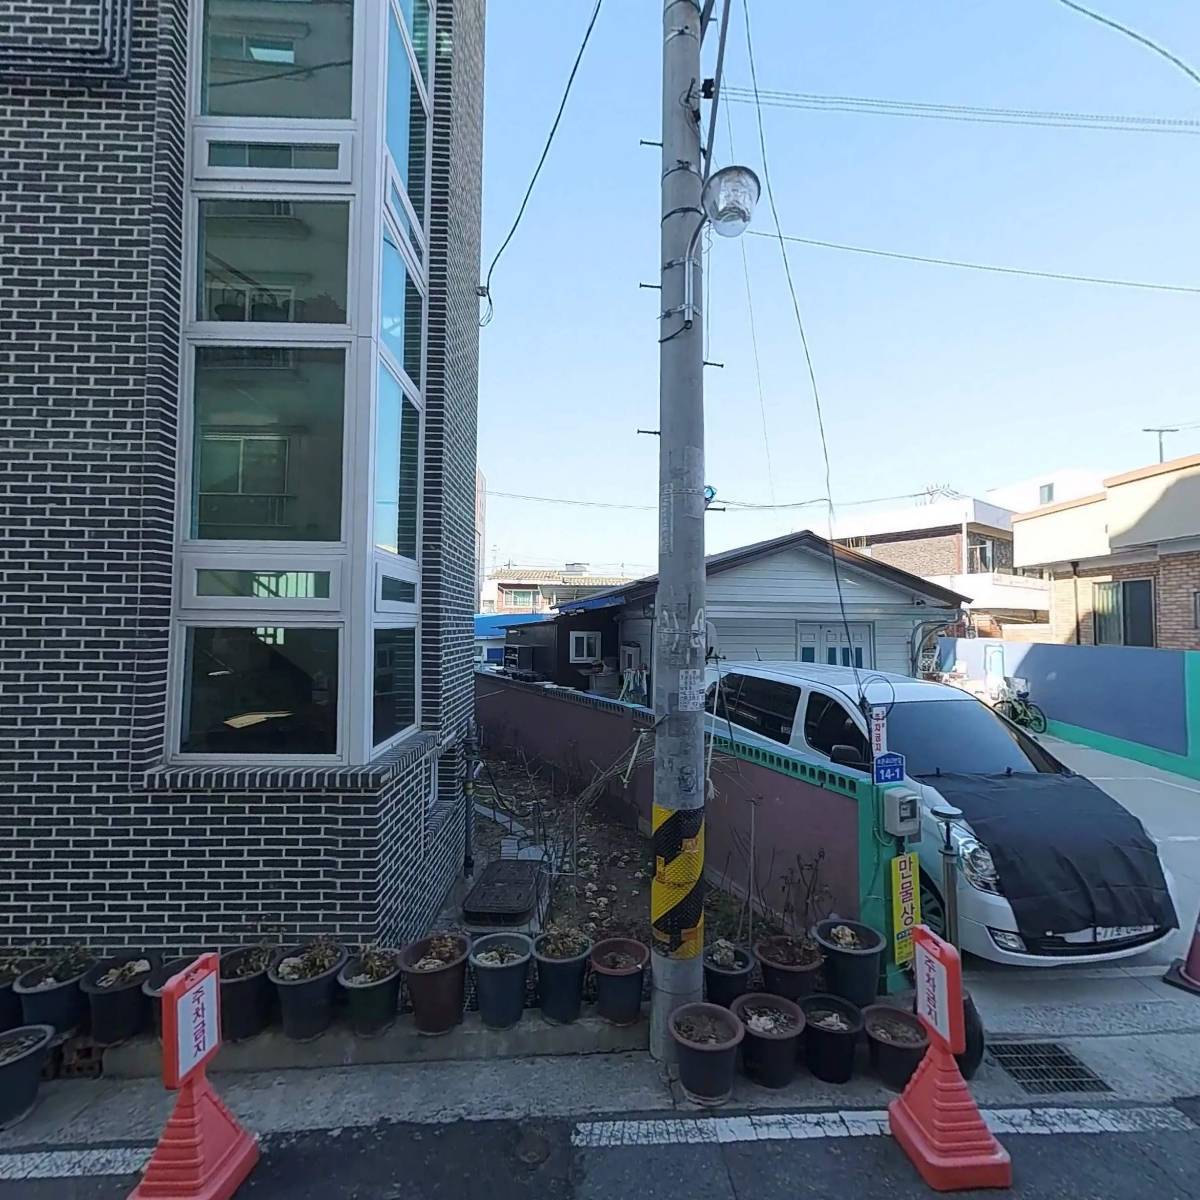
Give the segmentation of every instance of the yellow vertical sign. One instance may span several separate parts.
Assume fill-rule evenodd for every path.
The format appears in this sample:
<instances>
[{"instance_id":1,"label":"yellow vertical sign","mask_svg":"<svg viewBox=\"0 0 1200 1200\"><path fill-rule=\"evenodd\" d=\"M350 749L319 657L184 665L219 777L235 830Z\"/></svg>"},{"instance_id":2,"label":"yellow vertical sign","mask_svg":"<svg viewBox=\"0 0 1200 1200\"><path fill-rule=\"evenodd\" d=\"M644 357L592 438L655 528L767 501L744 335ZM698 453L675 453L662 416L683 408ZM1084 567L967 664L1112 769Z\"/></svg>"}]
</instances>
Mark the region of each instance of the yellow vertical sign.
<instances>
[{"instance_id":1,"label":"yellow vertical sign","mask_svg":"<svg viewBox=\"0 0 1200 1200\"><path fill-rule=\"evenodd\" d=\"M893 945L894 959L897 965L904 965L911 961L914 953L912 931L921 921L919 886L919 870L917 853L911 852L897 855L892 861L891 877Z\"/></svg>"}]
</instances>

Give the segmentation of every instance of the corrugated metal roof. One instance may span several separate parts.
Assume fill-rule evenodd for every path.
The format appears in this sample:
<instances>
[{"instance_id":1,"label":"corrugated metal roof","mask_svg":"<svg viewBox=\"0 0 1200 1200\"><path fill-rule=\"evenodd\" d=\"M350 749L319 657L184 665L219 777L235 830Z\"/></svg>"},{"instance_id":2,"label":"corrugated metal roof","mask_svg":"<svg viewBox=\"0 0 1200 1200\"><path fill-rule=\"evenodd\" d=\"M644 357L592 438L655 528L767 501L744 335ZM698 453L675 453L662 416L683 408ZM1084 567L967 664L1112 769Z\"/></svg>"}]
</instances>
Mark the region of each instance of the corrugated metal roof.
<instances>
[{"instance_id":1,"label":"corrugated metal roof","mask_svg":"<svg viewBox=\"0 0 1200 1200\"><path fill-rule=\"evenodd\" d=\"M609 575L575 574L537 568L523 568L516 567L499 569L488 575L489 580L499 583L538 585L546 584L579 587L608 587L619 586L633 577L626 575Z\"/></svg>"}]
</instances>

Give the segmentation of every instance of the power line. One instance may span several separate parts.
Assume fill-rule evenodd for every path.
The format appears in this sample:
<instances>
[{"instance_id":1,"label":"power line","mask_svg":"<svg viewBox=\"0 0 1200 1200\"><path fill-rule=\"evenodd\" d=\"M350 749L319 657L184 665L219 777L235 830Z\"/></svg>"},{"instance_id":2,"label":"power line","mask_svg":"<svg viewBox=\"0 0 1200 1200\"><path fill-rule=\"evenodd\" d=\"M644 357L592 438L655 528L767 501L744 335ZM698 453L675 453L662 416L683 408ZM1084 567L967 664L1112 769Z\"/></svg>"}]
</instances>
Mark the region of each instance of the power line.
<instances>
[{"instance_id":1,"label":"power line","mask_svg":"<svg viewBox=\"0 0 1200 1200\"><path fill-rule=\"evenodd\" d=\"M1154 41L1108 17L1087 8L1073 0L1059 0L1063 5L1119 32L1140 43L1167 60L1184 72L1196 83L1200 85L1200 74L1181 59Z\"/></svg>"},{"instance_id":2,"label":"power line","mask_svg":"<svg viewBox=\"0 0 1200 1200\"><path fill-rule=\"evenodd\" d=\"M640 505L540 496L488 490L485 495L492 497L547 503L598 508L643 511L656 511L657 505Z\"/></svg>"},{"instance_id":3,"label":"power line","mask_svg":"<svg viewBox=\"0 0 1200 1200\"><path fill-rule=\"evenodd\" d=\"M825 488L827 505L830 558L842 623L846 638L847 652L861 703L866 699L854 657L854 646L849 624L834 541L835 510L832 499L831 464L817 379L792 275L773 190L766 147L762 108L758 101L757 72L752 40L749 0L742 0L747 54L755 97L755 108L763 178L782 259L786 279L810 380L825 469Z\"/></svg>"},{"instance_id":4,"label":"power line","mask_svg":"<svg viewBox=\"0 0 1200 1200\"><path fill-rule=\"evenodd\" d=\"M542 168L546 160L564 111L574 81L604 0L597 0L572 67L556 114L540 157L531 178L511 228L490 263L482 290L487 302L487 311L480 320L480 327L490 324L494 311L490 290L492 275L497 263L514 236L521 221Z\"/></svg>"},{"instance_id":5,"label":"power line","mask_svg":"<svg viewBox=\"0 0 1200 1200\"><path fill-rule=\"evenodd\" d=\"M1177 285L1020 268L911 254L789 235L779 235L784 241L855 253L929 264L981 271L1099 285L1191 294L1200 294L1200 287ZM753 236L776 238L776 234L762 231L748 230Z\"/></svg>"},{"instance_id":6,"label":"power line","mask_svg":"<svg viewBox=\"0 0 1200 1200\"><path fill-rule=\"evenodd\" d=\"M598 501L561 497L551 497L487 490L486 495L491 497L560 505L636 511L657 511L657 506ZM797 502L760 503L721 498L721 504L727 506L730 511L773 511L791 510L830 503L827 496L821 496ZM840 507L860 506L905 499L914 499L931 496L929 489L916 492L866 498L841 502ZM960 493L947 493L956 497Z\"/></svg>"},{"instance_id":7,"label":"power line","mask_svg":"<svg viewBox=\"0 0 1200 1200\"><path fill-rule=\"evenodd\" d=\"M1189 135L1200 136L1200 121L1192 119L1133 115L1080 113L997 108L950 104L938 104L874 98L762 90L759 94L760 104L794 110L854 113L868 115L1048 128L1070 128L1125 132ZM725 98L735 102L754 103L754 93L749 89L729 86L724 89Z\"/></svg>"}]
</instances>

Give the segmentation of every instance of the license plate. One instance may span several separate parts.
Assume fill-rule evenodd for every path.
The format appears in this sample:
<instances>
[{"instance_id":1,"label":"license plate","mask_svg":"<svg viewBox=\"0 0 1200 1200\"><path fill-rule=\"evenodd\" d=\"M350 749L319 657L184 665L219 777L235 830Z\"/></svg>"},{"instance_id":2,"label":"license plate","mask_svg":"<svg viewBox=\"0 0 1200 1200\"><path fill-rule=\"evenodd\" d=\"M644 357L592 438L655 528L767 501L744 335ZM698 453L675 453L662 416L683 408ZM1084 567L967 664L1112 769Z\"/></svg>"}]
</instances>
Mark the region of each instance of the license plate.
<instances>
[{"instance_id":1,"label":"license plate","mask_svg":"<svg viewBox=\"0 0 1200 1200\"><path fill-rule=\"evenodd\" d=\"M1153 932L1154 925L1142 925L1138 926L1096 927L1096 942L1106 942L1126 939L1144 935Z\"/></svg>"}]
</instances>

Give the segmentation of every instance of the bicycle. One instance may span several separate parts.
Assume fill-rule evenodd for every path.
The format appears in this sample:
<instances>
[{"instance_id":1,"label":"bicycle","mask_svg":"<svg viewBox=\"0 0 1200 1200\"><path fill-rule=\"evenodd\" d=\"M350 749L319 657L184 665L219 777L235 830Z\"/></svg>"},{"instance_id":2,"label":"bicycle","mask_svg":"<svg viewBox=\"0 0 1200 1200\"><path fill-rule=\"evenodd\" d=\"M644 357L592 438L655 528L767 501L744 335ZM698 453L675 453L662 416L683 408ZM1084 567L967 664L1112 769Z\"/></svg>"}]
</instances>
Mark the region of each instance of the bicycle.
<instances>
[{"instance_id":1,"label":"bicycle","mask_svg":"<svg viewBox=\"0 0 1200 1200\"><path fill-rule=\"evenodd\" d=\"M995 706L995 712L1019 726L1038 734L1045 733L1047 729L1047 720L1043 710L1029 699L1029 690L1016 690L1011 697L999 701Z\"/></svg>"}]
</instances>

